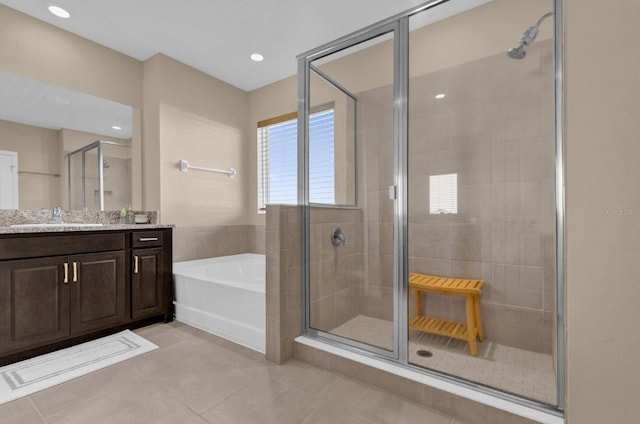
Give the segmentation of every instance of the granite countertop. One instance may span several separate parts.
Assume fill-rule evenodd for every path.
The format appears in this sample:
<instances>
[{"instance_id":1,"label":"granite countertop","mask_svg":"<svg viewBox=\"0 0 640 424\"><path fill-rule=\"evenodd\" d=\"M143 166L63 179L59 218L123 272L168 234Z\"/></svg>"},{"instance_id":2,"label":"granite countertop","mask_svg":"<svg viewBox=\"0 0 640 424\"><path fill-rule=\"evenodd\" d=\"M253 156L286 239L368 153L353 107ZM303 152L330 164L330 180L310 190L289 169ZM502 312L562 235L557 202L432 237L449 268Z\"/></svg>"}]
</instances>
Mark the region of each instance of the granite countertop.
<instances>
[{"instance_id":1,"label":"granite countertop","mask_svg":"<svg viewBox=\"0 0 640 424\"><path fill-rule=\"evenodd\" d=\"M135 215L144 215L148 224L120 224L120 211L61 210L62 221L66 225L58 226L39 226L39 223L48 223L52 216L52 210L48 209L30 210L0 210L0 234L47 233L90 231L144 230L148 230L175 227L171 225L159 224L158 211L136 211ZM14 228L10 225L22 225ZM103 224L101 225L88 225L90 224Z\"/></svg>"},{"instance_id":2,"label":"granite countertop","mask_svg":"<svg viewBox=\"0 0 640 424\"><path fill-rule=\"evenodd\" d=\"M85 231L106 231L129 230L149 230L165 228L173 228L175 225L157 224L108 224L100 226L74 226L70 225L57 227L0 227L0 234L46 233L72 232Z\"/></svg>"}]
</instances>

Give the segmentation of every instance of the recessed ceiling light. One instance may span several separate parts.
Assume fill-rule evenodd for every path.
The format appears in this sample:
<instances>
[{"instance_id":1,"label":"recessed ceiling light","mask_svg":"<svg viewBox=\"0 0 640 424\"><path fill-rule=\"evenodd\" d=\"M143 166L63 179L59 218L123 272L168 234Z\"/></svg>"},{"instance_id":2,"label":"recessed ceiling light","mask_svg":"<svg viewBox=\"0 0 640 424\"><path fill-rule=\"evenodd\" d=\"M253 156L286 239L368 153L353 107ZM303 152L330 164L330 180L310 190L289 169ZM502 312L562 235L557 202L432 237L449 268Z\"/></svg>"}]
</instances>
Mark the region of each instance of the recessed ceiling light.
<instances>
[{"instance_id":1,"label":"recessed ceiling light","mask_svg":"<svg viewBox=\"0 0 640 424\"><path fill-rule=\"evenodd\" d=\"M442 98L446 97L446 95L441 93L442 94L438 94L434 97L437 99L444 99Z\"/></svg>"},{"instance_id":2,"label":"recessed ceiling light","mask_svg":"<svg viewBox=\"0 0 640 424\"><path fill-rule=\"evenodd\" d=\"M114 126L116 125L112 126L112 129L116 130L120 130L123 128L119 126Z\"/></svg>"},{"instance_id":3,"label":"recessed ceiling light","mask_svg":"<svg viewBox=\"0 0 640 424\"><path fill-rule=\"evenodd\" d=\"M56 16L60 17L61 18L65 18L65 19L70 17L70 13L66 10L58 6L51 5L48 8L49 11Z\"/></svg>"},{"instance_id":4,"label":"recessed ceiling light","mask_svg":"<svg viewBox=\"0 0 640 424\"><path fill-rule=\"evenodd\" d=\"M250 56L252 60L258 62L263 61L264 57L261 54L255 53L254 54L250 54L252 55Z\"/></svg>"}]
</instances>

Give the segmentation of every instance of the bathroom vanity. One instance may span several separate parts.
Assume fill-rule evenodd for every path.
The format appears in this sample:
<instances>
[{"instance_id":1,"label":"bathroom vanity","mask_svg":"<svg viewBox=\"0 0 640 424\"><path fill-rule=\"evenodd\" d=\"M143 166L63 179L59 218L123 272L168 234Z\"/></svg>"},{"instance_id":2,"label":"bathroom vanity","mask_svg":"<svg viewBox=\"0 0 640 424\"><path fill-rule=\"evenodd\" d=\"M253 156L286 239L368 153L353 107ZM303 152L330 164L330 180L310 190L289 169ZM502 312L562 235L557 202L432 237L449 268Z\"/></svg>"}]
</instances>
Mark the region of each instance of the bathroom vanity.
<instances>
[{"instance_id":1,"label":"bathroom vanity","mask_svg":"<svg viewBox=\"0 0 640 424\"><path fill-rule=\"evenodd\" d=\"M0 366L128 328L132 329L158 321L172 321L172 227L157 225L108 225L103 227L71 227L51 229L0 228Z\"/></svg>"}]
</instances>

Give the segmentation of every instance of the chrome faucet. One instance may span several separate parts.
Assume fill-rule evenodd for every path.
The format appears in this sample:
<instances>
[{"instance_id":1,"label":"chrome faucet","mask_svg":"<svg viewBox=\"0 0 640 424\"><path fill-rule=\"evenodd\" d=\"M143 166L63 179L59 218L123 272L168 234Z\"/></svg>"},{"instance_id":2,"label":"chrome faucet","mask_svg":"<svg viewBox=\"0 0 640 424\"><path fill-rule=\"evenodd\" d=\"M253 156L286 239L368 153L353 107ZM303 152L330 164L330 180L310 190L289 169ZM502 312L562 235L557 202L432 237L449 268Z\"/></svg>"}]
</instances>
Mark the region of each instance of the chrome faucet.
<instances>
[{"instance_id":1,"label":"chrome faucet","mask_svg":"<svg viewBox=\"0 0 640 424\"><path fill-rule=\"evenodd\" d=\"M52 224L62 224L62 211L60 207L55 207L52 211L52 216L49 223Z\"/></svg>"}]
</instances>

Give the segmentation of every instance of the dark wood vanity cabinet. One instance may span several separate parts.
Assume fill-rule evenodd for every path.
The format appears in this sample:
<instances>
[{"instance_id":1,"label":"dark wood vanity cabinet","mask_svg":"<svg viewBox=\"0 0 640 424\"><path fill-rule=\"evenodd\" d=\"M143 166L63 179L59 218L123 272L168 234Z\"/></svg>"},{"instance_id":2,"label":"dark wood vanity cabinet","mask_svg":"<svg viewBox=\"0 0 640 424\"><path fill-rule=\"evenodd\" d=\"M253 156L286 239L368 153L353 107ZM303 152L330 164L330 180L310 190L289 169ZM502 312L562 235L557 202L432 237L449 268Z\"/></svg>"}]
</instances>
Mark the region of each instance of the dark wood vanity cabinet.
<instances>
[{"instance_id":1,"label":"dark wood vanity cabinet","mask_svg":"<svg viewBox=\"0 0 640 424\"><path fill-rule=\"evenodd\" d=\"M63 339L69 335L69 286L64 281L63 269L61 264L66 261L66 257L29 259L0 262L0 354L19 350Z\"/></svg>"},{"instance_id":2,"label":"dark wood vanity cabinet","mask_svg":"<svg viewBox=\"0 0 640 424\"><path fill-rule=\"evenodd\" d=\"M161 277L163 273L163 233L159 231L152 231L144 232L140 231L132 233L131 248L133 266L131 283L132 303L132 318L137 319L161 313L163 309L163 282Z\"/></svg>"},{"instance_id":3,"label":"dark wood vanity cabinet","mask_svg":"<svg viewBox=\"0 0 640 424\"><path fill-rule=\"evenodd\" d=\"M121 251L9 261L0 261L0 341L0 352L17 350L58 340L114 325L128 322L126 297L125 251Z\"/></svg>"},{"instance_id":4,"label":"dark wood vanity cabinet","mask_svg":"<svg viewBox=\"0 0 640 424\"><path fill-rule=\"evenodd\" d=\"M149 231L117 231L0 235L0 365L87 340L112 332L161 320L168 322L172 320L172 276L171 227Z\"/></svg>"},{"instance_id":5,"label":"dark wood vanity cabinet","mask_svg":"<svg viewBox=\"0 0 640 424\"><path fill-rule=\"evenodd\" d=\"M71 256L69 259L72 270L71 282L69 284L69 320L70 334L75 335L98 329L125 323L129 320L127 304L127 281L125 267L125 251L115 251Z\"/></svg>"}]
</instances>

